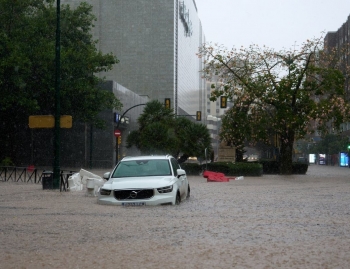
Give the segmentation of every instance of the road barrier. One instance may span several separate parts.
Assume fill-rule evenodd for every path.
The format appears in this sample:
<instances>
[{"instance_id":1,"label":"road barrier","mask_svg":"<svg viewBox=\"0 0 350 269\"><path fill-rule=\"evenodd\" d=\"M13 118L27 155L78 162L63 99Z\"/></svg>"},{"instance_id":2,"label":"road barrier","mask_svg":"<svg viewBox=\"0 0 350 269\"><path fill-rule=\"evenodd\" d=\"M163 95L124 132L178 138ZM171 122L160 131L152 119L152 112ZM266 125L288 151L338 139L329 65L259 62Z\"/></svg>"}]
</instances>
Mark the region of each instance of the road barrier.
<instances>
[{"instance_id":1,"label":"road barrier","mask_svg":"<svg viewBox=\"0 0 350 269\"><path fill-rule=\"evenodd\" d=\"M47 172L46 170L34 168L33 166L25 167L4 166L0 166L0 181L4 181L4 182L8 181L19 182L29 183L29 182L37 184L42 183L43 173ZM68 179L71 175L75 173L74 171L70 171L60 170L60 191L67 191L69 186L68 185Z\"/></svg>"}]
</instances>

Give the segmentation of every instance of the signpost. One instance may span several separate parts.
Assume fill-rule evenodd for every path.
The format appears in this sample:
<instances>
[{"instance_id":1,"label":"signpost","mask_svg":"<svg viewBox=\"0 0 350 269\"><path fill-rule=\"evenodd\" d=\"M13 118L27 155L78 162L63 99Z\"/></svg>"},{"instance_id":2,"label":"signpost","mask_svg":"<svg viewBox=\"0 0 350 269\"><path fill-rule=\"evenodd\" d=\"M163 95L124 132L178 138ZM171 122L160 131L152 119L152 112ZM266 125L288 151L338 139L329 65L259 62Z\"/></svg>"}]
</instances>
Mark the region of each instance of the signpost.
<instances>
[{"instance_id":1,"label":"signpost","mask_svg":"<svg viewBox=\"0 0 350 269\"><path fill-rule=\"evenodd\" d=\"M114 135L117 137L121 136L121 131L117 129L115 130L114 131Z\"/></svg>"},{"instance_id":2,"label":"signpost","mask_svg":"<svg viewBox=\"0 0 350 269\"><path fill-rule=\"evenodd\" d=\"M116 163L118 163L119 157L119 147L121 139L121 131L119 129L115 129L114 131L114 135L116 138L116 143L115 147L116 151Z\"/></svg>"},{"instance_id":3,"label":"signpost","mask_svg":"<svg viewBox=\"0 0 350 269\"><path fill-rule=\"evenodd\" d=\"M120 137L121 137L121 132L118 128L121 121L127 112L132 109L139 106L145 105L147 104L138 104L133 106L128 109L119 117L119 114L115 113L118 115L118 119L116 127L118 129L115 129L114 134L116 137L116 164L118 164L119 158L119 144L121 143L121 139L117 139Z\"/></svg>"}]
</instances>

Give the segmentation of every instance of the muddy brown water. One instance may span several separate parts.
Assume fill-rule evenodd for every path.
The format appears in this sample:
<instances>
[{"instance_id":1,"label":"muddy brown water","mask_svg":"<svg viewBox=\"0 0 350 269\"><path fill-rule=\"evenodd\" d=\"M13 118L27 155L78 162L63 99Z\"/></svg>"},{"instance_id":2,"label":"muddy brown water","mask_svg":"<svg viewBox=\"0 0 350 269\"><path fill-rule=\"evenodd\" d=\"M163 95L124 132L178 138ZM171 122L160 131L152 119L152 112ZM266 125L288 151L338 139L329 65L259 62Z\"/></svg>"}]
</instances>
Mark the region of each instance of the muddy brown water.
<instances>
[{"instance_id":1,"label":"muddy brown water","mask_svg":"<svg viewBox=\"0 0 350 269\"><path fill-rule=\"evenodd\" d=\"M96 204L96 198L86 196L84 191L78 192L62 192L42 189L41 185L0 181L0 268L192 268L350 268L350 168L311 165L306 175L281 176L277 175L265 175L261 177L246 177L242 180L231 181L227 183L207 183L202 176L190 176L191 198L177 206L133 207L104 206ZM94 170L96 174L102 175L106 171Z\"/></svg>"}]
</instances>

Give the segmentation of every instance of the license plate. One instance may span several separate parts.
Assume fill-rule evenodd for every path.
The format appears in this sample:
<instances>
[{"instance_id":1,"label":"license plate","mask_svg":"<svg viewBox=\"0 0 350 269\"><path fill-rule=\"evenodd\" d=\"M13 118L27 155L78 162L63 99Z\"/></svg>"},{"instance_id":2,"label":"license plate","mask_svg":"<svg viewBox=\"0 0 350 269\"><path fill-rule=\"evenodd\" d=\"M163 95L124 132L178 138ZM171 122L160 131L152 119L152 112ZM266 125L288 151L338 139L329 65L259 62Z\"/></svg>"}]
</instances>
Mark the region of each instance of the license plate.
<instances>
[{"instance_id":1,"label":"license plate","mask_svg":"<svg viewBox=\"0 0 350 269\"><path fill-rule=\"evenodd\" d=\"M125 203L122 203L122 206L144 206L147 204L144 202L129 202Z\"/></svg>"}]
</instances>

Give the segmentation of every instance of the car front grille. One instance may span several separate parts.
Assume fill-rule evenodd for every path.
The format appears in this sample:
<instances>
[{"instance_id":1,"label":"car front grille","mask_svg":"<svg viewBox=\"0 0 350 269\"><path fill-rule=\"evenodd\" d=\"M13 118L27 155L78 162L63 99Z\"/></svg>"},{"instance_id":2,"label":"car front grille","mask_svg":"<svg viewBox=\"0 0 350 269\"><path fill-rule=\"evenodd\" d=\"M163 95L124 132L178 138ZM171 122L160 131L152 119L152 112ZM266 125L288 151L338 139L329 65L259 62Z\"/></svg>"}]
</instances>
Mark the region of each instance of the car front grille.
<instances>
[{"instance_id":1,"label":"car front grille","mask_svg":"<svg viewBox=\"0 0 350 269\"><path fill-rule=\"evenodd\" d=\"M114 195L115 199L120 200L127 200L144 199L148 199L154 196L154 190L152 189L131 189L129 190L114 190Z\"/></svg>"}]
</instances>

